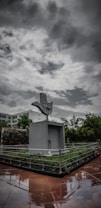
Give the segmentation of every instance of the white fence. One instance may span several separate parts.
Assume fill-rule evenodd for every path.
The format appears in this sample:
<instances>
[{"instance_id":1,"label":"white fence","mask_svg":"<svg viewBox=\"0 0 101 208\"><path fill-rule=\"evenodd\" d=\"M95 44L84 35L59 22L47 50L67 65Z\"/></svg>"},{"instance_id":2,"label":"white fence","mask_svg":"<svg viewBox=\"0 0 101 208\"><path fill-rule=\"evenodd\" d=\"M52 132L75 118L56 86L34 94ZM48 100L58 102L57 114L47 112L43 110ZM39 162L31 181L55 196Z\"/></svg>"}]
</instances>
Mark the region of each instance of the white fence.
<instances>
[{"instance_id":1,"label":"white fence","mask_svg":"<svg viewBox=\"0 0 101 208\"><path fill-rule=\"evenodd\" d=\"M39 149L29 148L29 145L25 144L27 145L0 145L0 154L5 154L9 152L9 153L12 152L18 152L23 155L23 153L29 153L29 155L34 155L34 154L49 156L54 155L58 155L66 153L68 154L68 153L71 149L75 149L75 153L76 152L79 150L77 149L81 150L88 149L88 148L92 150L92 149L96 149L98 148L98 144L94 142L95 143L78 143L66 144L64 149Z\"/></svg>"},{"instance_id":2,"label":"white fence","mask_svg":"<svg viewBox=\"0 0 101 208\"><path fill-rule=\"evenodd\" d=\"M63 149L37 149L29 148L28 145L15 145L9 146L1 145L0 148L0 162L9 165L14 165L14 166L23 168L33 170L51 173L54 175L57 173L57 174L66 173L69 171L70 171L89 161L97 155L97 150L96 152L97 144L98 143L93 143L81 144L81 146L79 142L79 145L74 145L74 144L67 148Z\"/></svg>"}]
</instances>

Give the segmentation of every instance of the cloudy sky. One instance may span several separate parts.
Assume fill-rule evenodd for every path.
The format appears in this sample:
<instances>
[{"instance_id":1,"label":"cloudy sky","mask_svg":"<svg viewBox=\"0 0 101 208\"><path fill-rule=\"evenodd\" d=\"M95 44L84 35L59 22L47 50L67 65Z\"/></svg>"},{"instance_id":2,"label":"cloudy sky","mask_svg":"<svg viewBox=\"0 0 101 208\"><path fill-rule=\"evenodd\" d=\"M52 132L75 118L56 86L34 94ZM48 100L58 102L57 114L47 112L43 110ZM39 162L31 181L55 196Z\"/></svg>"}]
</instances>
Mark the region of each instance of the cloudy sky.
<instances>
[{"instance_id":1,"label":"cloudy sky","mask_svg":"<svg viewBox=\"0 0 101 208\"><path fill-rule=\"evenodd\" d=\"M31 103L39 98L39 93L44 92L48 95L48 100L52 100L54 104L54 116L67 117L73 115L81 116L88 112L99 114L101 115L101 38L101 0L24 0L0 0L0 112L8 112L6 113L20 112L25 110L32 109Z\"/></svg>"}]
</instances>

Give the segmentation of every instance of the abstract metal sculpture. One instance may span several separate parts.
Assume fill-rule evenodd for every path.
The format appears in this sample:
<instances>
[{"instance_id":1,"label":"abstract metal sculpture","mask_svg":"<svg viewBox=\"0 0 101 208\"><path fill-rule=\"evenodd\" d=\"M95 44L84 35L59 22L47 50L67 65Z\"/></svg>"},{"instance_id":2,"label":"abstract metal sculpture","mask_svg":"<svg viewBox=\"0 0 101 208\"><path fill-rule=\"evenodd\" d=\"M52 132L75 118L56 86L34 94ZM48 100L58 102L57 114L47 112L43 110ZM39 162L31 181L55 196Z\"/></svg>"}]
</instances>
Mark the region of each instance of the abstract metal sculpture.
<instances>
[{"instance_id":1,"label":"abstract metal sculpture","mask_svg":"<svg viewBox=\"0 0 101 208\"><path fill-rule=\"evenodd\" d=\"M36 106L43 114L47 116L47 120L48 118L48 114L49 116L52 112L52 110L53 102L48 103L47 100L46 94L44 93L40 93L40 102L36 101L37 102L32 103L32 105Z\"/></svg>"}]
</instances>

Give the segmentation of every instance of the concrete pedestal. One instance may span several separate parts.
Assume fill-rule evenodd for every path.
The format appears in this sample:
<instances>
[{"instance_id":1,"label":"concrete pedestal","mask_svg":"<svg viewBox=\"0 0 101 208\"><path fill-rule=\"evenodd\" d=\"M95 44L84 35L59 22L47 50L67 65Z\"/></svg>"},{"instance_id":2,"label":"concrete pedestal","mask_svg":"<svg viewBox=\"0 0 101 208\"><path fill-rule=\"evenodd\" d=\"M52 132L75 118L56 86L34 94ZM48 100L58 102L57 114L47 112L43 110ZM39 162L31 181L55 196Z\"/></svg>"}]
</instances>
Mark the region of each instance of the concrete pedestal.
<instances>
[{"instance_id":1,"label":"concrete pedestal","mask_svg":"<svg viewBox=\"0 0 101 208\"><path fill-rule=\"evenodd\" d=\"M52 149L64 149L65 145L64 127L63 123L61 123L51 122L46 120L44 121L33 123L30 124L29 133L29 148L33 148L36 150L30 150L31 155L32 154L36 154L38 153L42 154L42 153L46 154L50 151L51 153ZM46 153L45 153L45 149L46 149Z\"/></svg>"}]
</instances>

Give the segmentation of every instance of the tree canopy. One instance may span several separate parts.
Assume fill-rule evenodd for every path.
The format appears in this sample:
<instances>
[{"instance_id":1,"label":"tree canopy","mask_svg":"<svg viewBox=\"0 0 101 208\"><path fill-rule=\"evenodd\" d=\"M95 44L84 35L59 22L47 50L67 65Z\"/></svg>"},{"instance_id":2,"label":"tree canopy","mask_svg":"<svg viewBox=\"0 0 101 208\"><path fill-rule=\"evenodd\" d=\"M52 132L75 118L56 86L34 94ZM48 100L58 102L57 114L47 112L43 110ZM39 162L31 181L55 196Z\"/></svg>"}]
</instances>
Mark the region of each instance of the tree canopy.
<instances>
[{"instance_id":1,"label":"tree canopy","mask_svg":"<svg viewBox=\"0 0 101 208\"><path fill-rule=\"evenodd\" d=\"M4 120L0 120L0 138L1 136L1 131L3 127L8 127L8 123Z\"/></svg>"},{"instance_id":2,"label":"tree canopy","mask_svg":"<svg viewBox=\"0 0 101 208\"><path fill-rule=\"evenodd\" d=\"M20 128L23 128L24 129L28 128L30 123L32 122L31 119L30 120L27 114L25 114L21 116L20 117L18 120L17 126Z\"/></svg>"},{"instance_id":3,"label":"tree canopy","mask_svg":"<svg viewBox=\"0 0 101 208\"><path fill-rule=\"evenodd\" d=\"M84 119L80 118L77 118L73 116L73 118L69 121L71 122L65 121L65 134L66 142L93 142L100 141L101 143L101 117L90 113L88 114L86 114Z\"/></svg>"}]
</instances>

